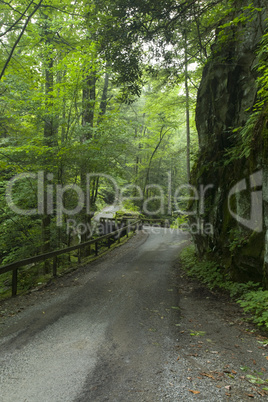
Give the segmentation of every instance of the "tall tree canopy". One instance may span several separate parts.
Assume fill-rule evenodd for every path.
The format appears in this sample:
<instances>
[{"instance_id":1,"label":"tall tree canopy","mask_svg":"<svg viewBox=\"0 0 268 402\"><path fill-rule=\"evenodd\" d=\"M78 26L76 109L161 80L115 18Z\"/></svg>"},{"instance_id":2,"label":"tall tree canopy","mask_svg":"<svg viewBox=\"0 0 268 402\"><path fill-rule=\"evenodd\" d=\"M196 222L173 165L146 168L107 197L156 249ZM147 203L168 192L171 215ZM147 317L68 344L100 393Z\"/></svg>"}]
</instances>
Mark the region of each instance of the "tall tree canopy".
<instances>
[{"instance_id":1,"label":"tall tree canopy","mask_svg":"<svg viewBox=\"0 0 268 402\"><path fill-rule=\"evenodd\" d=\"M159 211L158 201L152 197L158 195L160 190L152 185L165 185L171 176L173 187L186 181L186 153L189 165L198 146L194 122L194 106L201 69L209 56L216 26L228 7L228 1L122 0L102 0L73 2L69 0L1 1L0 60L0 167L1 171L0 192L0 235L2 240L0 259L3 263L69 244L70 238L66 231L68 211L76 209L78 201L77 186L86 192L87 174L97 174L90 181L90 215L85 206L76 213L76 221L90 223L91 215L105 203L113 201L113 186L104 175L112 177L121 185L129 183L139 186L152 201L147 205L150 212ZM17 214L18 209L33 211L38 200L37 181L43 178L45 207L40 208L39 214ZM26 176L12 185L12 206L8 205L5 194L8 183L17 175L22 173ZM170 200L166 196L164 210L170 213ZM57 213L57 202L63 205L60 217ZM186 119L191 137L186 141Z\"/></svg>"}]
</instances>

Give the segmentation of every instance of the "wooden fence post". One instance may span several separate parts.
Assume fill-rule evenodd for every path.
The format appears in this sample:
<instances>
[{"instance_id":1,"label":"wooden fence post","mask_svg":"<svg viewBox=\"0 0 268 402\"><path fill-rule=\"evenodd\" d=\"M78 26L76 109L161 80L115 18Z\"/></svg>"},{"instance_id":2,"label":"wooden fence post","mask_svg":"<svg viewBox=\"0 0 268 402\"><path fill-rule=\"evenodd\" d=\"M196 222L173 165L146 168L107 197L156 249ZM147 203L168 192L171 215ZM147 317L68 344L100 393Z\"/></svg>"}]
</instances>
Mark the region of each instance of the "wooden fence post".
<instances>
[{"instance_id":1,"label":"wooden fence post","mask_svg":"<svg viewBox=\"0 0 268 402\"><path fill-rule=\"evenodd\" d=\"M54 256L53 259L53 276L56 277L57 275L57 256Z\"/></svg>"},{"instance_id":2,"label":"wooden fence post","mask_svg":"<svg viewBox=\"0 0 268 402\"><path fill-rule=\"evenodd\" d=\"M14 269L12 272L12 297L16 296L17 292L17 283L18 269Z\"/></svg>"}]
</instances>

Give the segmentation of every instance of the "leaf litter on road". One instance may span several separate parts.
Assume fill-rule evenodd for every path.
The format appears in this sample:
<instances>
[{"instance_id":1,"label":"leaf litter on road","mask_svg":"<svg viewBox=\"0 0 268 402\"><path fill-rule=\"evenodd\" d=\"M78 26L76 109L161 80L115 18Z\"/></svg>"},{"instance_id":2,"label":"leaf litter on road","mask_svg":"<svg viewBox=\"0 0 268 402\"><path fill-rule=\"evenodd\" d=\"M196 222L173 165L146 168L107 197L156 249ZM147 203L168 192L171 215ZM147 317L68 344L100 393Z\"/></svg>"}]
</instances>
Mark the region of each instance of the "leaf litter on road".
<instances>
[{"instance_id":1,"label":"leaf litter on road","mask_svg":"<svg viewBox=\"0 0 268 402\"><path fill-rule=\"evenodd\" d=\"M194 394L200 394L200 391L192 390L190 390L188 391Z\"/></svg>"}]
</instances>

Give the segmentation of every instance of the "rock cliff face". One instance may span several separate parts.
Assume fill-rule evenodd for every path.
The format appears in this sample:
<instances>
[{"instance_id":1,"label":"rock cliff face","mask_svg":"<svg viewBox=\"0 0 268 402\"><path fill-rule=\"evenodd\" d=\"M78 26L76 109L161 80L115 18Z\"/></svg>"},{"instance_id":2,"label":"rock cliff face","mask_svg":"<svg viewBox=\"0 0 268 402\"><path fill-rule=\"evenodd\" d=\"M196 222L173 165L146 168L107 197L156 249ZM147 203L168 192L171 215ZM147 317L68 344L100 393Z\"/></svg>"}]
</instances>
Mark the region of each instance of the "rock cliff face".
<instances>
[{"instance_id":1,"label":"rock cliff face","mask_svg":"<svg viewBox=\"0 0 268 402\"><path fill-rule=\"evenodd\" d=\"M204 70L197 101L196 118L200 147L199 157L192 171L192 184L198 189L202 186L209 186L205 192L199 191L199 200L194 201L192 208L198 212L190 217L193 223L197 220L204 223L200 228L199 233L193 236L200 254L213 250L217 256L219 263L236 278L247 280L252 279L268 284L267 280L268 272L268 153L267 107L262 104L263 110L258 113L253 112L257 97L257 80L258 47L266 30L267 6L266 0L253 1L253 6L263 10L254 12L247 10L243 15L237 1L237 8L227 22L224 32L219 29L211 58ZM203 226L209 223L212 229L209 234L204 232Z\"/></svg>"}]
</instances>

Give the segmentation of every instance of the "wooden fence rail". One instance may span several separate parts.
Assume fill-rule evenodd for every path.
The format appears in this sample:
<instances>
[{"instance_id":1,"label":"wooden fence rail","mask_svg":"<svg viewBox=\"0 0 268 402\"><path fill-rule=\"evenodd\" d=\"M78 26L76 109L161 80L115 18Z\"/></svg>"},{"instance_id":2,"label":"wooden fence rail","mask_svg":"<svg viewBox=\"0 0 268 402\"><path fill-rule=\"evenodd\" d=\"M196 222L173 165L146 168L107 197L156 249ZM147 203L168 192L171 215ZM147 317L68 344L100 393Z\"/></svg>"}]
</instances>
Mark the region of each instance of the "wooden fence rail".
<instances>
[{"instance_id":1,"label":"wooden fence rail","mask_svg":"<svg viewBox=\"0 0 268 402\"><path fill-rule=\"evenodd\" d=\"M141 218L141 222L142 224L146 223L153 226L155 225L157 227L170 227L170 220L168 219L157 219L145 218Z\"/></svg>"},{"instance_id":2,"label":"wooden fence rail","mask_svg":"<svg viewBox=\"0 0 268 402\"><path fill-rule=\"evenodd\" d=\"M73 246L43 254L32 257L8 264L0 267L0 275L12 271L12 296L16 296L17 292L18 273L18 269L27 265L47 260L53 258L53 276L57 276L57 256L69 253L72 251L78 250L78 261L80 264L81 258L81 251L84 247L89 246L95 244L95 255L98 255L98 244L108 239L108 249L111 244L111 238L117 237L118 242L120 242L120 237L125 233L127 234L132 231L136 231L140 224L139 220L128 225L126 225L112 232L95 239L90 240L86 242Z\"/></svg>"}]
</instances>

